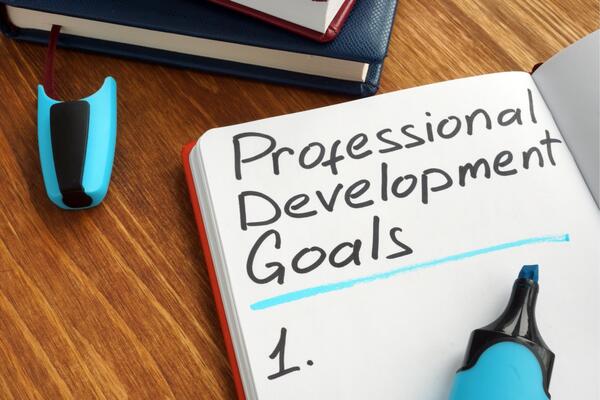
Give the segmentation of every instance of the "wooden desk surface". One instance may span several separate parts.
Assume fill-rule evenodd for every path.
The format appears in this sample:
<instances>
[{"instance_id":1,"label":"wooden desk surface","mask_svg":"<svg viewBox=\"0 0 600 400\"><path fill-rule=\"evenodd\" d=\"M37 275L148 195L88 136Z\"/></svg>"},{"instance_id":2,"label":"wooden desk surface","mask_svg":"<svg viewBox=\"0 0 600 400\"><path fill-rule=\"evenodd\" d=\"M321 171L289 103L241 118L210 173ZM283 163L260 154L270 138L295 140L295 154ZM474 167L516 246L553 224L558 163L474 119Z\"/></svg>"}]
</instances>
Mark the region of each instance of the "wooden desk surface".
<instances>
[{"instance_id":1,"label":"wooden desk surface","mask_svg":"<svg viewBox=\"0 0 600 400\"><path fill-rule=\"evenodd\" d=\"M45 50L42 46L0 39L0 303L0 399L111 399L115 398L148 399L229 399L235 396L185 185L180 158L181 145L196 138L207 129L342 102L348 97L71 51L59 50L56 73L61 98L79 98L95 90L106 75L115 76L119 86L119 120L118 143L111 188L102 206L83 212L63 212L51 204L45 194L39 166L36 136L36 86L40 79ZM598 2L591 0L520 1L401 0L379 93L455 78L504 70L527 70L572 42L599 27Z\"/></svg>"}]
</instances>

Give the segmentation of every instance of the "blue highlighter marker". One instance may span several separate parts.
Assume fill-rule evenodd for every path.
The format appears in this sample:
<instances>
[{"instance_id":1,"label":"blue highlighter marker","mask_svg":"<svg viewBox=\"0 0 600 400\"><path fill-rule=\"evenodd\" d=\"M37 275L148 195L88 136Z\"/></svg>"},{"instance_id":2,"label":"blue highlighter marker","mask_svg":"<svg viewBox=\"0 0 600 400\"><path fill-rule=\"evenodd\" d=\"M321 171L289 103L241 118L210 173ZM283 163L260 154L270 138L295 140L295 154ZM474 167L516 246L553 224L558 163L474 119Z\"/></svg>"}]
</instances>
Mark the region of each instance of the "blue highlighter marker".
<instances>
[{"instance_id":1,"label":"blue highlighter marker","mask_svg":"<svg viewBox=\"0 0 600 400\"><path fill-rule=\"evenodd\" d=\"M112 170L116 141L117 110L116 95L116 81L111 77L107 77L99 90L90 96L83 99L72 101L60 101L55 99L52 76L53 60L60 26L52 26L45 72L44 84L38 86L38 143L42 173L47 194L51 201L61 208L71 210L90 208L99 204L107 193Z\"/></svg>"},{"instance_id":2,"label":"blue highlighter marker","mask_svg":"<svg viewBox=\"0 0 600 400\"><path fill-rule=\"evenodd\" d=\"M537 265L526 265L522 269L513 286L511 297L505 310L499 318L486 327L476 330L472 333L462 368L457 372L449 400L550 400L549 385L555 356L542 339L538 329L535 317L535 308L539 287L538 282L539 270Z\"/></svg>"}]
</instances>

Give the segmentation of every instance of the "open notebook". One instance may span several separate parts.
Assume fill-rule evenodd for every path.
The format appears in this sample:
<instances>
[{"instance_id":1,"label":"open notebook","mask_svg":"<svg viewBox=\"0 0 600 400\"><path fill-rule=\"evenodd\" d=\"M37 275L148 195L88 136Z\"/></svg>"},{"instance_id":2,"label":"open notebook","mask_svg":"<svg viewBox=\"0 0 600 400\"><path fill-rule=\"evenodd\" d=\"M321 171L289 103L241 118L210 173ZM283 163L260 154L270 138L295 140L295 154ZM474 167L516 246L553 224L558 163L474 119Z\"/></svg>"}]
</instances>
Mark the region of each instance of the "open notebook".
<instances>
[{"instance_id":1,"label":"open notebook","mask_svg":"<svg viewBox=\"0 0 600 400\"><path fill-rule=\"evenodd\" d=\"M598 196L598 32L573 45L544 64L535 74L508 72L444 82L309 111L211 130L185 149L184 158L199 229L240 398L272 400L289 399L446 399L472 330L488 323L503 310L514 278L523 264L540 264L541 285L537 319L544 339L557 355L550 391L558 399L598 399L600 316L600 212L593 196Z\"/></svg>"}]
</instances>

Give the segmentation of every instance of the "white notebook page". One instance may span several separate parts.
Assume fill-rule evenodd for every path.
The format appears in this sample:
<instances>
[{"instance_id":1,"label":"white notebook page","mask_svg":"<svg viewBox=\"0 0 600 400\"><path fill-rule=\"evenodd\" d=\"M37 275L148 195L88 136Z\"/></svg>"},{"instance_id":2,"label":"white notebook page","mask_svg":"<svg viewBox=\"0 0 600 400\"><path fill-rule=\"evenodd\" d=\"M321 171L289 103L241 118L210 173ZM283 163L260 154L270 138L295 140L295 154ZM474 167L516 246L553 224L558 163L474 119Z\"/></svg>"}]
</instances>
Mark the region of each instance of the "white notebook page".
<instances>
[{"instance_id":1,"label":"white notebook page","mask_svg":"<svg viewBox=\"0 0 600 400\"><path fill-rule=\"evenodd\" d=\"M600 29L578 41L557 54L539 67L532 76L554 117L576 161L585 180L600 208Z\"/></svg>"},{"instance_id":2,"label":"white notebook page","mask_svg":"<svg viewBox=\"0 0 600 400\"><path fill-rule=\"evenodd\" d=\"M598 398L598 377L600 214L550 114L529 74L514 72L463 79L392 93L316 110L212 130L203 136L190 156L198 192L247 397L251 399L447 399L455 372L460 366L471 331L493 321L505 307L515 278L523 264L540 264L540 291L537 314L541 334L557 357L550 389L555 398ZM256 190L268 196L282 211L275 222L253 226L274 216L274 205L248 192L245 198L246 230L242 229L239 194ZM307 146L314 141L323 144L326 164L304 169L319 159L319 145ZM489 128L482 111L472 119L470 135L466 116L481 108L490 115ZM339 140L335 175L329 161L332 147ZM483 159L475 179L464 165ZM249 254L261 235L266 235L248 269ZM313 249L297 263L298 273L292 267L294 257L305 248ZM321 256L315 245L324 250L326 259L316 268L309 267ZM273 153L279 149L279 174L273 173ZM338 267L331 266L330 254L343 242L333 261ZM343 185L331 206L331 196L338 184ZM387 184L382 177L382 164L387 165ZM432 138L428 137L427 122L432 123ZM290 203L285 213L286 200L303 193ZM485 178L485 162L490 165L489 178ZM304 219L288 216L306 212ZM283 371L279 366L284 353ZM236 161L236 136L239 153Z\"/></svg>"}]
</instances>

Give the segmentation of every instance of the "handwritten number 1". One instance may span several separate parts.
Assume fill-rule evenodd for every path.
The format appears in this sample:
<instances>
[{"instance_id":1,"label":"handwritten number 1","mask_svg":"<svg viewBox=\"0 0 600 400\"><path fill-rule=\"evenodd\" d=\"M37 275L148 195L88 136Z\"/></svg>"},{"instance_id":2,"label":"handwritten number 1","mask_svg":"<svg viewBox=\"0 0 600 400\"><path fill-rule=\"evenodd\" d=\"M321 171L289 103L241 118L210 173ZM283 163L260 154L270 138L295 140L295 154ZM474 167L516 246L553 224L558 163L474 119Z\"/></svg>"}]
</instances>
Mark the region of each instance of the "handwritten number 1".
<instances>
[{"instance_id":1,"label":"handwritten number 1","mask_svg":"<svg viewBox=\"0 0 600 400\"><path fill-rule=\"evenodd\" d=\"M272 380L283 376L290 373L300 370L300 367L296 366L287 368L285 368L285 363L284 359L285 353L285 347L287 331L286 327L282 327L281 329L279 341L273 351L269 356L270 359L278 358L279 370L275 373L267 377L267 379Z\"/></svg>"}]
</instances>

